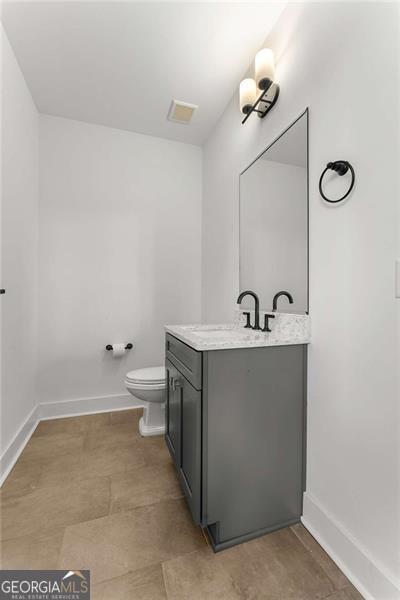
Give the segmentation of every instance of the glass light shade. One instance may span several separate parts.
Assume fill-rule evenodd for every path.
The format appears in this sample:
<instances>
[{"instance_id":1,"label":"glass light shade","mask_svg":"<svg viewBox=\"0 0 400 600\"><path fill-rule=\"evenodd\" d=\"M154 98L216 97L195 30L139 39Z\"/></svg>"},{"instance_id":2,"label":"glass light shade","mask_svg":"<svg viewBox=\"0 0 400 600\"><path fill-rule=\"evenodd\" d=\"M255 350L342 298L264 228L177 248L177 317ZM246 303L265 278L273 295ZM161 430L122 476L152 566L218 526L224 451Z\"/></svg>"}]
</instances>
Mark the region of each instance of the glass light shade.
<instances>
[{"instance_id":1,"label":"glass light shade","mask_svg":"<svg viewBox=\"0 0 400 600\"><path fill-rule=\"evenodd\" d=\"M257 85L259 89L265 89L269 87L270 83L274 81L275 72L274 61L274 55L272 49L264 48L257 53L255 59L255 76Z\"/></svg>"},{"instance_id":2,"label":"glass light shade","mask_svg":"<svg viewBox=\"0 0 400 600\"><path fill-rule=\"evenodd\" d=\"M247 114L250 110L256 100L256 83L254 79L249 78L243 80L240 84L240 109L242 113Z\"/></svg>"}]
</instances>

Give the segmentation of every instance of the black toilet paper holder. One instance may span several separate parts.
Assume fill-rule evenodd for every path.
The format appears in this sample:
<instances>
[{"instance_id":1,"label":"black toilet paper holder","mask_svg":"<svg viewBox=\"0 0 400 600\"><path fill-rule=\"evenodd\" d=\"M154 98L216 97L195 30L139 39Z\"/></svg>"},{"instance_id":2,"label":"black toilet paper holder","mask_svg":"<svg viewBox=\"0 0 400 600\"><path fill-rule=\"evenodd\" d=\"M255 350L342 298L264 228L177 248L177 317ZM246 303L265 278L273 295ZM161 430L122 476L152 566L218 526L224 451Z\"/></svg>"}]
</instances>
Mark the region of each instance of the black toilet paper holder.
<instances>
[{"instance_id":1,"label":"black toilet paper holder","mask_svg":"<svg viewBox=\"0 0 400 600\"><path fill-rule=\"evenodd\" d=\"M109 351L113 350L113 346L111 344L107 344L105 348L108 352ZM126 350L129 350L133 348L133 344L132 343L128 343L125 347Z\"/></svg>"}]
</instances>

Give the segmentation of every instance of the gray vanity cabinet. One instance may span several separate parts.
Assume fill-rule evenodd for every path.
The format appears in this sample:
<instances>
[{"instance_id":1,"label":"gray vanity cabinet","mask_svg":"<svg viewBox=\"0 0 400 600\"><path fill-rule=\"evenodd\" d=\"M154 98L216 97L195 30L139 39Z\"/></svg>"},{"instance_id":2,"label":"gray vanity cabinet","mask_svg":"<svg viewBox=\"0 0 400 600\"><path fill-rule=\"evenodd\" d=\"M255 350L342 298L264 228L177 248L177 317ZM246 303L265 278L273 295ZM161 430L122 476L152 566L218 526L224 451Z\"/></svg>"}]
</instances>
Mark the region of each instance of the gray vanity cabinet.
<instances>
[{"instance_id":1,"label":"gray vanity cabinet","mask_svg":"<svg viewBox=\"0 0 400 600\"><path fill-rule=\"evenodd\" d=\"M306 344L218 350L199 352L167 333L166 340L166 364L168 381L166 404L166 442L177 469L184 492L195 522L207 530L214 549L219 550L299 521L302 511L302 498L305 487Z\"/></svg>"}]
</instances>

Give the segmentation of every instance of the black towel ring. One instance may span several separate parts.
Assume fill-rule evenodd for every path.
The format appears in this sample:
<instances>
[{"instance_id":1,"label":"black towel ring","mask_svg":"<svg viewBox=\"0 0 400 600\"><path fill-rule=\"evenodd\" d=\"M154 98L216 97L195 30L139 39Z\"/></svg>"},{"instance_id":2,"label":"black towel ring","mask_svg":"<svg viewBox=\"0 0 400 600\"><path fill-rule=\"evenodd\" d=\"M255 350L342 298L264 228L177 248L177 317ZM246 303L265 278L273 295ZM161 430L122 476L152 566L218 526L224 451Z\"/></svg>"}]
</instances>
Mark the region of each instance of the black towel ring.
<instances>
[{"instance_id":1,"label":"black towel ring","mask_svg":"<svg viewBox=\"0 0 400 600\"><path fill-rule=\"evenodd\" d=\"M354 186L355 180L355 173L353 168L351 164L347 161L341 160L337 160L339 161L329 162L324 170L321 175L319 182L319 189L320 193L324 200L330 203L337 203L342 201L349 195L352 190ZM336 200L333 200L326 197L322 189L322 184L323 178L325 174L328 170L332 170L336 172L341 176L345 175L345 174L350 170L352 177L351 185L346 193L340 198Z\"/></svg>"}]
</instances>

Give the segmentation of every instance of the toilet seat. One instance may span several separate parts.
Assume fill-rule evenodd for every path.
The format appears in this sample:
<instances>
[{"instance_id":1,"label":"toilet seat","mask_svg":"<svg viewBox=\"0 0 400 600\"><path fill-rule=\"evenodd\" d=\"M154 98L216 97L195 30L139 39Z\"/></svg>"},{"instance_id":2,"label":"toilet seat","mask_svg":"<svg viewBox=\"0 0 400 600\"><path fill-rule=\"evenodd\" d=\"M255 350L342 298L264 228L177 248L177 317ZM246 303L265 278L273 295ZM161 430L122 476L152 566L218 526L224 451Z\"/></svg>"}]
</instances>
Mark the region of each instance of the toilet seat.
<instances>
[{"instance_id":1,"label":"toilet seat","mask_svg":"<svg viewBox=\"0 0 400 600\"><path fill-rule=\"evenodd\" d=\"M125 380L127 384L138 389L161 389L165 386L166 374L166 370L164 366L159 366L155 367L152 367L134 370L127 373Z\"/></svg>"},{"instance_id":2,"label":"toilet seat","mask_svg":"<svg viewBox=\"0 0 400 600\"><path fill-rule=\"evenodd\" d=\"M130 380L125 380L125 385L127 389L138 390L138 391L143 390L154 391L161 390L165 390L165 382L164 382L157 384L152 385L148 384L141 384L136 382L128 381Z\"/></svg>"}]
</instances>

